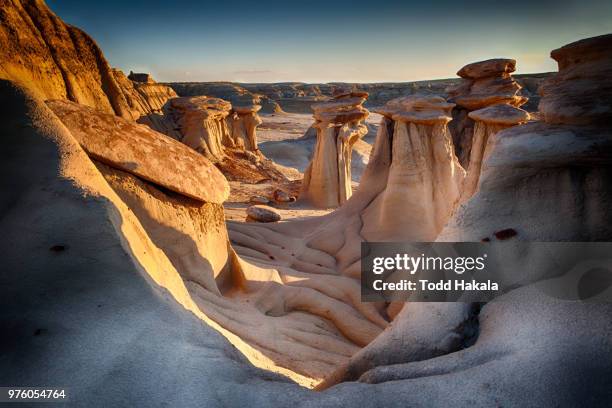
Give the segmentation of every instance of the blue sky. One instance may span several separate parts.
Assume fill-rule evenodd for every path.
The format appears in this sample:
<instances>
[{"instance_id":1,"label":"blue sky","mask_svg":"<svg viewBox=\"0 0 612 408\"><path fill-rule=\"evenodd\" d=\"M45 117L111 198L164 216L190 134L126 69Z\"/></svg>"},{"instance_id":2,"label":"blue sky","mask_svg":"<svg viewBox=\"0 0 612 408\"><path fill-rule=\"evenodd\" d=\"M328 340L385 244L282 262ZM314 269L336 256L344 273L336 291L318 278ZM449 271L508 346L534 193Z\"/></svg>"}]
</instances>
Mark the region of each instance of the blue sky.
<instances>
[{"instance_id":1,"label":"blue sky","mask_svg":"<svg viewBox=\"0 0 612 408\"><path fill-rule=\"evenodd\" d=\"M612 1L585 0L529 1L414 1L360 0L246 1L148 0L85 2L78 0L47 0L48 5L64 20L85 30L98 42L112 66L128 71L151 72L158 81L216 81L263 82L299 81L308 82L392 82L454 77L457 70L466 63L494 57L508 57L517 59L517 71L524 73L556 70L556 63L548 57L550 50L578 39L612 32Z\"/></svg>"}]
</instances>

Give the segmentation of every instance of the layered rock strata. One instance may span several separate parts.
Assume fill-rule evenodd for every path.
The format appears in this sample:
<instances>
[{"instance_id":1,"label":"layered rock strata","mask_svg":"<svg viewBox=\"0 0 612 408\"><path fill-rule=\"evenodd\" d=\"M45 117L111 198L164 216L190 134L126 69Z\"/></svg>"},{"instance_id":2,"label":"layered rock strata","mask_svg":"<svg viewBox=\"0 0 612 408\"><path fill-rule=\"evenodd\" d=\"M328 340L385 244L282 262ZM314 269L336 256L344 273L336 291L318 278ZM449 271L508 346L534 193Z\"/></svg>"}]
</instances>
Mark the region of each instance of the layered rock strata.
<instances>
[{"instance_id":1,"label":"layered rock strata","mask_svg":"<svg viewBox=\"0 0 612 408\"><path fill-rule=\"evenodd\" d=\"M343 204L352 195L351 160L352 146L361 138L366 135L368 130L362 121L370 114L362 105L367 97L367 93L349 92L338 95L328 102L313 105L315 122L313 126L317 132L317 139L312 160L305 172L300 199L307 201L318 207L325 208L332 208Z\"/></svg>"},{"instance_id":2,"label":"layered rock strata","mask_svg":"<svg viewBox=\"0 0 612 408\"><path fill-rule=\"evenodd\" d=\"M460 162L464 167L468 164L474 128L474 122L469 116L469 112L498 104L507 104L515 107L519 107L527 102L527 98L519 94L523 87L510 76L515 71L516 61L511 59L492 59L469 64L460 69L456 74L463 79L460 83L447 89L450 100L455 103L456 107L453 111L453 121L449 124Z\"/></svg>"}]
</instances>

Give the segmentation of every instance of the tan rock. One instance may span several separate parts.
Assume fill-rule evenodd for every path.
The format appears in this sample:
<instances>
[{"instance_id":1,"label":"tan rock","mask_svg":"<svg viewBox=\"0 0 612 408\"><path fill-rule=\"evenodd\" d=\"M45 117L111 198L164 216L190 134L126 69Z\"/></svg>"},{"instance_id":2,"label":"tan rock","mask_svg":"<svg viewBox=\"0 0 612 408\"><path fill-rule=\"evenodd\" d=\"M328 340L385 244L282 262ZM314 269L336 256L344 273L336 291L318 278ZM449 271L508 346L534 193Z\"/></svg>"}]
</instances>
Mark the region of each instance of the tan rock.
<instances>
[{"instance_id":1,"label":"tan rock","mask_svg":"<svg viewBox=\"0 0 612 408\"><path fill-rule=\"evenodd\" d=\"M286 192L278 189L273 192L273 199L277 202L283 203L294 202L296 201L296 197L292 196Z\"/></svg>"},{"instance_id":2,"label":"tan rock","mask_svg":"<svg viewBox=\"0 0 612 408\"><path fill-rule=\"evenodd\" d=\"M29 89L42 99L60 99L73 101L107 113L114 113L124 118L137 119L140 115L130 107L103 54L93 39L76 27L66 24L49 9L43 1L28 1L14 0L0 2L0 36L2 43L0 50L0 78L14 81Z\"/></svg>"},{"instance_id":3,"label":"tan rock","mask_svg":"<svg viewBox=\"0 0 612 408\"><path fill-rule=\"evenodd\" d=\"M257 204L266 205L270 203L270 200L267 198L263 196L252 196L249 198L249 202L253 204Z\"/></svg>"},{"instance_id":4,"label":"tan rock","mask_svg":"<svg viewBox=\"0 0 612 408\"><path fill-rule=\"evenodd\" d=\"M375 149L379 155L383 147L389 151L391 161L384 189L372 203L362 217L364 225L360 234L369 241L406 240L425 240L434 239L445 224L457 204L465 172L459 164L455 155L447 124L451 119L450 112L454 105L447 102L442 97L413 95L390 101L378 113L384 114L385 122L380 124L387 134L378 134L376 143L380 145L380 150ZM373 189L365 178L359 188Z\"/></svg>"},{"instance_id":5,"label":"tan rock","mask_svg":"<svg viewBox=\"0 0 612 408\"><path fill-rule=\"evenodd\" d=\"M458 106L452 111L453 120L449 126L460 162L463 166L468 167L474 129L474 121L468 116L469 112L494 105L503 104L519 107L526 103L528 99L519 94L522 87L510 76L515 69L516 61L511 59L492 59L466 65L456 74L464 79L458 84L447 89L450 100Z\"/></svg>"},{"instance_id":6,"label":"tan rock","mask_svg":"<svg viewBox=\"0 0 612 408\"><path fill-rule=\"evenodd\" d=\"M230 134L225 120L231 111L231 103L218 98L211 98L203 96L185 97L171 99L168 104L168 115L174 120L182 136L182 142L194 149L213 161L219 161L224 157L223 144L231 143Z\"/></svg>"},{"instance_id":7,"label":"tan rock","mask_svg":"<svg viewBox=\"0 0 612 408\"><path fill-rule=\"evenodd\" d=\"M461 196L461 202L465 202L475 194L478 189L482 165L492 150L493 148L494 135L503 130L510 127L526 123L530 117L529 113L519 108L504 104L500 104L481 109L476 111L470 112L468 116L475 121L475 125L471 148L470 159L467 168L467 173Z\"/></svg>"},{"instance_id":8,"label":"tan rock","mask_svg":"<svg viewBox=\"0 0 612 408\"><path fill-rule=\"evenodd\" d=\"M213 203L221 203L226 200L229 194L229 186L224 176L207 159L175 140L152 130L148 127L107 114L67 101L49 101L48 105L68 128L76 139L91 156L98 160L179 193L198 200Z\"/></svg>"},{"instance_id":9,"label":"tan rock","mask_svg":"<svg viewBox=\"0 0 612 408\"><path fill-rule=\"evenodd\" d=\"M367 128L362 121L370 114L362 105L368 93L358 92L349 92L340 94L331 101L312 105L315 121L314 127L317 132L317 140L313 157L305 173L300 198L322 208L332 208L341 205L352 195L351 176L351 154L353 145L367 133Z\"/></svg>"},{"instance_id":10,"label":"tan rock","mask_svg":"<svg viewBox=\"0 0 612 408\"><path fill-rule=\"evenodd\" d=\"M484 78L494 76L504 76L505 74L509 74L515 71L516 61L512 59L507 59L500 58L496 59L491 59L469 64L460 69L457 73L457 75L463 78L469 78L473 79Z\"/></svg>"},{"instance_id":11,"label":"tan rock","mask_svg":"<svg viewBox=\"0 0 612 408\"><path fill-rule=\"evenodd\" d=\"M276 222L281 220L281 216L279 212L275 209L271 207L264 205L254 205L247 208L246 212L248 217L253 220L257 222L269 223L270 222Z\"/></svg>"},{"instance_id":12,"label":"tan rock","mask_svg":"<svg viewBox=\"0 0 612 408\"><path fill-rule=\"evenodd\" d=\"M263 122L257 113L261 108L261 105L252 105L248 106L232 106L232 113L228 117L229 127L231 131L231 138L234 146L248 151L258 151L257 144L256 127Z\"/></svg>"},{"instance_id":13,"label":"tan rock","mask_svg":"<svg viewBox=\"0 0 612 408\"><path fill-rule=\"evenodd\" d=\"M612 56L610 52L612 45L612 34L608 34L578 41L552 51L550 56L558 62L559 70L558 74L546 80L540 88L540 92L543 96L539 105L539 109L544 121L553 124L609 124L612 119Z\"/></svg>"}]
</instances>

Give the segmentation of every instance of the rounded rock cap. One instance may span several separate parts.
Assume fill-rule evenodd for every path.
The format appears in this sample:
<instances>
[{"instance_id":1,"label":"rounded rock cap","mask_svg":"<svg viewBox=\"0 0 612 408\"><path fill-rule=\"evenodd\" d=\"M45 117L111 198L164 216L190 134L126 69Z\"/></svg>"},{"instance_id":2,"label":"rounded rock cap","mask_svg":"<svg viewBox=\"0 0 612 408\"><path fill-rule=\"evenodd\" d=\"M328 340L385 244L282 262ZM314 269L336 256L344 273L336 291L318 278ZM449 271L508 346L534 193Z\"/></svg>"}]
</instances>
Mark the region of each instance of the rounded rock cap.
<instances>
[{"instance_id":1,"label":"rounded rock cap","mask_svg":"<svg viewBox=\"0 0 612 408\"><path fill-rule=\"evenodd\" d=\"M497 58L471 63L466 65L457 72L458 76L463 78L474 79L492 76L500 76L514 72L516 68L516 61L513 59L501 58Z\"/></svg>"},{"instance_id":2,"label":"rounded rock cap","mask_svg":"<svg viewBox=\"0 0 612 408\"><path fill-rule=\"evenodd\" d=\"M527 122L531 118L528 112L522 109L506 104L498 104L474 111L470 112L468 115L472 120L493 124L507 125L512 126Z\"/></svg>"}]
</instances>

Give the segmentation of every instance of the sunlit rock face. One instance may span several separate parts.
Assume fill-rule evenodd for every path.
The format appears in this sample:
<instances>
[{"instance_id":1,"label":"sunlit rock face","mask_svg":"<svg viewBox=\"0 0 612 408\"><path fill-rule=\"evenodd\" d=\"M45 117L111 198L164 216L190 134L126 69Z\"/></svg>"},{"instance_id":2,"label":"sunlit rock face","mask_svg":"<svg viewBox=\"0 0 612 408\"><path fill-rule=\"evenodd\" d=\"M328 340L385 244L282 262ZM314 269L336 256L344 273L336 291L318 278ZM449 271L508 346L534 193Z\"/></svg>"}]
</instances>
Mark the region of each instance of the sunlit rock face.
<instances>
[{"instance_id":1,"label":"sunlit rock face","mask_svg":"<svg viewBox=\"0 0 612 408\"><path fill-rule=\"evenodd\" d=\"M42 99L61 99L70 100L109 113L114 113L125 118L136 119L135 114L130 108L119 86L115 80L110 67L103 54L93 39L76 27L66 24L50 10L44 2L12 0L0 2L0 35L2 46L0 50L0 78L14 81L29 89Z\"/></svg>"},{"instance_id":2,"label":"sunlit rock face","mask_svg":"<svg viewBox=\"0 0 612 408\"><path fill-rule=\"evenodd\" d=\"M322 208L332 208L341 205L352 195L351 176L351 154L353 145L367 134L368 129L363 122L369 113L362 105L367 97L367 93L359 92L344 92L337 95L328 102L312 105L315 121L314 127L317 132L317 140L312 160L304 175L302 190L300 198Z\"/></svg>"},{"instance_id":3,"label":"sunlit rock face","mask_svg":"<svg viewBox=\"0 0 612 408\"><path fill-rule=\"evenodd\" d=\"M609 181L612 177L612 136L610 128L612 104L610 79L612 75L612 34L583 40L565 46L551 52L551 57L558 62L559 72L544 82L541 88L540 115L543 120L513 127L492 135L488 144L493 146L482 166L478 192L460 208L441 236L451 239L477 241L489 237L496 231L512 227L517 233L518 239L538 241L577 240L610 240L611 234L612 216L606 204L612 202L612 186ZM481 115L475 115L476 120L488 119Z\"/></svg>"},{"instance_id":4,"label":"sunlit rock face","mask_svg":"<svg viewBox=\"0 0 612 408\"><path fill-rule=\"evenodd\" d=\"M467 200L477 191L482 165L490 153L493 147L493 136L500 131L510 127L525 123L529 120L530 116L528 112L507 104L498 104L485 108L470 112L467 116L475 122L469 161L467 167L467 175L462 189L461 198L462 202Z\"/></svg>"},{"instance_id":5,"label":"sunlit rock face","mask_svg":"<svg viewBox=\"0 0 612 408\"><path fill-rule=\"evenodd\" d=\"M232 145L240 149L254 152L258 151L256 129L262 122L262 121L257 112L262 108L260 105L246 105L238 106L234 105L232 108L232 112L228 117Z\"/></svg>"},{"instance_id":6,"label":"sunlit rock face","mask_svg":"<svg viewBox=\"0 0 612 408\"><path fill-rule=\"evenodd\" d=\"M457 161L447 124L451 119L450 112L454 105L440 97L432 96L409 96L390 101L377 112L384 116L381 126L386 134L377 136L388 140L376 140L377 144L385 143L390 149L391 158L385 190L381 193L363 215L365 225L362 231L363 236L370 241L401 239L407 240L412 239L426 240L435 238L450 216L457 203L465 172Z\"/></svg>"},{"instance_id":7,"label":"sunlit rock face","mask_svg":"<svg viewBox=\"0 0 612 408\"><path fill-rule=\"evenodd\" d=\"M469 116L469 112L498 104L507 104L518 108L527 102L527 98L519 94L522 87L510 75L515 71L516 61L512 59L492 59L469 64L460 69L456 74L463 79L460 83L447 89L449 100L457 105L452 114L453 120L449 125L460 163L466 167L469 160L474 128L474 122Z\"/></svg>"},{"instance_id":8,"label":"sunlit rock face","mask_svg":"<svg viewBox=\"0 0 612 408\"><path fill-rule=\"evenodd\" d=\"M220 161L223 157L223 145L230 143L230 135L226 120L231 110L231 104L225 100L203 96L189 97L177 98L170 100L167 109L167 113L175 122L182 136L181 141L213 161Z\"/></svg>"}]
</instances>

